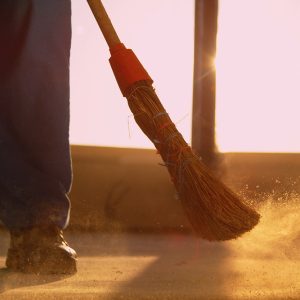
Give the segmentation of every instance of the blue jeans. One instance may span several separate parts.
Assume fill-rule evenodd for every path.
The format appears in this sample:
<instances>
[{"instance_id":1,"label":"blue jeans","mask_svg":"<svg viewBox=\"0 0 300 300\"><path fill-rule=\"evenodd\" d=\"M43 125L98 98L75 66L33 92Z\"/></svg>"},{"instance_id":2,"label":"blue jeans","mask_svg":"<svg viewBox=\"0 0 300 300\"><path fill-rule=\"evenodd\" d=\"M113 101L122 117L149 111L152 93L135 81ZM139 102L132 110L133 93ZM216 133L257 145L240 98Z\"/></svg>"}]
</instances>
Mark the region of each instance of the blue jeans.
<instances>
[{"instance_id":1,"label":"blue jeans","mask_svg":"<svg viewBox=\"0 0 300 300\"><path fill-rule=\"evenodd\" d=\"M70 188L72 177L69 143L69 62L71 38L71 4L69 0L0 0L0 7L0 219L8 229L23 229L38 226L44 226L55 225L61 228L66 228L69 219L70 202L67 196Z\"/></svg>"}]
</instances>

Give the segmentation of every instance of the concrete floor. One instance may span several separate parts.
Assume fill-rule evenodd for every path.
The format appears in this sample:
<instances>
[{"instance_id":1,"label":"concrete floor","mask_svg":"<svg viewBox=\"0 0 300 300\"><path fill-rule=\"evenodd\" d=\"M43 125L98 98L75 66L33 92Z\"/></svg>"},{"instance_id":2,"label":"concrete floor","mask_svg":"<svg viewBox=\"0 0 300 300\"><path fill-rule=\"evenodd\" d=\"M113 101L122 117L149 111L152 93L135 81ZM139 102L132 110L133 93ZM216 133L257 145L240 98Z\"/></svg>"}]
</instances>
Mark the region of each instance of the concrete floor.
<instances>
[{"instance_id":1,"label":"concrete floor","mask_svg":"<svg viewBox=\"0 0 300 300\"><path fill-rule=\"evenodd\" d=\"M8 272L4 267L5 255L8 244L8 235L5 231L0 231L0 299L161 299L182 299L300 299L300 210L299 204L289 204L276 207L267 204L260 210L263 217L261 223L251 232L236 240L222 243L210 243L189 235L177 234L81 233L68 231L66 235L71 245L78 251L79 256L78 273L70 277L26 275Z\"/></svg>"}]
</instances>

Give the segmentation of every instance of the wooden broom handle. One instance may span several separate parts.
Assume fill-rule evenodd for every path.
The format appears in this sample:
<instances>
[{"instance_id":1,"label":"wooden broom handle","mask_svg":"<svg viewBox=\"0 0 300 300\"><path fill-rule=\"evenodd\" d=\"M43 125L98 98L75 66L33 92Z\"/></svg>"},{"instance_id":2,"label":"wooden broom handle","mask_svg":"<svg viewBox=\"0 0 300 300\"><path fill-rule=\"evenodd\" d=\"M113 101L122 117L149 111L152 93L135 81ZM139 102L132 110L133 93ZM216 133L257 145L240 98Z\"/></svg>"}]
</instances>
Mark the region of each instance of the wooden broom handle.
<instances>
[{"instance_id":1,"label":"wooden broom handle","mask_svg":"<svg viewBox=\"0 0 300 300\"><path fill-rule=\"evenodd\" d=\"M121 42L115 30L107 13L103 5L101 0L87 0L88 3L97 22L106 41L109 47L110 48L111 48L117 44L120 44Z\"/></svg>"}]
</instances>

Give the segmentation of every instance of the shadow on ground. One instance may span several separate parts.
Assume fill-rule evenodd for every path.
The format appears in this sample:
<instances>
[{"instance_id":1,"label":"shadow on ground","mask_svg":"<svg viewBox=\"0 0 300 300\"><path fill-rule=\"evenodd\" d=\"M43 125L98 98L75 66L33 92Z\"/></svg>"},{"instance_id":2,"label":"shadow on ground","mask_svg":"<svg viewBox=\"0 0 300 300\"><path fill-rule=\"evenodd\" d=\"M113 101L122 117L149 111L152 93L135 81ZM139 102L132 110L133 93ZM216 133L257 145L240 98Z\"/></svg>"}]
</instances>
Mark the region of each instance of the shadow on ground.
<instances>
[{"instance_id":1,"label":"shadow on ground","mask_svg":"<svg viewBox=\"0 0 300 300\"><path fill-rule=\"evenodd\" d=\"M231 252L224 243L212 243L204 241L192 235L174 234L165 235L149 234L120 235L116 234L85 234L77 236L81 241L78 250L80 266L78 276L80 276L80 269L85 269L88 263L90 267L89 273L86 278L90 275L90 282L96 282L90 286L89 292L102 286L103 290L101 299L113 300L120 299L137 299L141 300L148 299L170 300L211 299L226 299L227 289L225 283L229 276L237 275L225 271L230 269L228 262ZM74 235L70 237L70 242L74 245L79 244Z\"/></svg>"},{"instance_id":2,"label":"shadow on ground","mask_svg":"<svg viewBox=\"0 0 300 300\"><path fill-rule=\"evenodd\" d=\"M44 284L62 280L67 278L71 276L51 275L46 275L24 274L11 271L6 268L1 268L0 271L0 295L5 292L9 290L25 287L42 285Z\"/></svg>"},{"instance_id":3,"label":"shadow on ground","mask_svg":"<svg viewBox=\"0 0 300 300\"><path fill-rule=\"evenodd\" d=\"M218 299L219 294L225 300L227 295L225 284L228 274L223 271L227 269L227 259L231 252L224 245L215 243L208 243L204 241L187 237L177 236L171 236L168 241L164 241L168 246L163 250L158 253L152 253L154 258L150 264L138 273L131 280L124 282L120 281L120 283L112 293L109 298L114 300L121 299L162 299L167 300L186 299Z\"/></svg>"}]
</instances>

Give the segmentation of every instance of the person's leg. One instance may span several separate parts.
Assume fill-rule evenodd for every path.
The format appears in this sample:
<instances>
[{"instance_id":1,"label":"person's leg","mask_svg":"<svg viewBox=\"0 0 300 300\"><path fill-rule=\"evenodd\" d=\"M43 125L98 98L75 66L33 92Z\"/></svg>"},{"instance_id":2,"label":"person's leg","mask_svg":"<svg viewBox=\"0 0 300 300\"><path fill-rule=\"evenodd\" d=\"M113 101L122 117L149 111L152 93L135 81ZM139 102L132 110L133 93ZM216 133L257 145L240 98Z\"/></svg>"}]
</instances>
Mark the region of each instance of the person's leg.
<instances>
[{"instance_id":1,"label":"person's leg","mask_svg":"<svg viewBox=\"0 0 300 300\"><path fill-rule=\"evenodd\" d=\"M4 223L9 228L15 228L26 227L48 222L55 222L63 229L66 225L68 220L69 202L65 195L69 190L71 182L71 170L68 135L69 127L69 57L71 33L70 13L70 2L57 0L47 1L38 0L32 1L23 0L19 1L4 0L1 5L1 14L5 14L7 8L10 18L5 25L1 23L6 19L0 17L2 30L7 30L10 34L3 37L7 40L2 44L6 45L7 55L0 57L6 63L5 74L1 73L0 93L2 109L0 123L0 162L1 166L0 179L0 185L7 193L9 199L0 199L2 205L5 209ZM7 57L12 53L16 54L12 57ZM14 8L11 3L16 3ZM48 215L47 209L51 210ZM24 218L26 222L22 224Z\"/></svg>"},{"instance_id":2,"label":"person's leg","mask_svg":"<svg viewBox=\"0 0 300 300\"><path fill-rule=\"evenodd\" d=\"M71 6L70 1L53 0L49 1L37 0L2 0L0 4L0 36L1 44L5 45L0 52L0 99L1 103L0 124L0 218L15 238L13 244L18 244L17 239L21 237L22 243L35 243L35 237L40 239L44 229L44 234L51 237L51 243L55 244L60 235L59 230L65 228L68 222L70 204L67 196L71 183L71 167L69 147L69 61L71 34ZM12 261L14 251L11 251L8 261ZM43 239L44 244L48 243Z\"/></svg>"}]
</instances>

